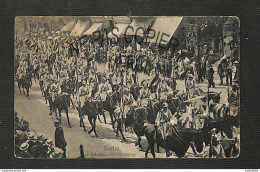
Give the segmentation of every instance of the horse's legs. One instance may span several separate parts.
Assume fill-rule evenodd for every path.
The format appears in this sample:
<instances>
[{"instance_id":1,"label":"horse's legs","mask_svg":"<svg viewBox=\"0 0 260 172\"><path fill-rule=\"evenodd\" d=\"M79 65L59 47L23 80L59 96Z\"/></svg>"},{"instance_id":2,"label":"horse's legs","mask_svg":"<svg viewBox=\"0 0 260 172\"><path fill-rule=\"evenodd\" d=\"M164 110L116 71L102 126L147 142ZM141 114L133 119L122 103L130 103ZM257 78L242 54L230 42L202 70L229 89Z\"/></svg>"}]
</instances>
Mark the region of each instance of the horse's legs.
<instances>
[{"instance_id":1,"label":"horse's legs","mask_svg":"<svg viewBox=\"0 0 260 172\"><path fill-rule=\"evenodd\" d=\"M150 142L145 152L145 158L148 158L149 149L151 148Z\"/></svg>"},{"instance_id":2,"label":"horse's legs","mask_svg":"<svg viewBox=\"0 0 260 172\"><path fill-rule=\"evenodd\" d=\"M106 119L105 115L104 110L102 110L102 114L104 119L104 123L106 124Z\"/></svg>"},{"instance_id":3,"label":"horse's legs","mask_svg":"<svg viewBox=\"0 0 260 172\"><path fill-rule=\"evenodd\" d=\"M190 144L195 157L197 157L198 156L195 145L194 146L194 142L190 142L192 143Z\"/></svg>"},{"instance_id":4,"label":"horse's legs","mask_svg":"<svg viewBox=\"0 0 260 172\"><path fill-rule=\"evenodd\" d=\"M100 114L97 115L97 116L100 123L102 123L101 119L100 118Z\"/></svg>"},{"instance_id":5,"label":"horse's legs","mask_svg":"<svg viewBox=\"0 0 260 172\"><path fill-rule=\"evenodd\" d=\"M45 99L45 104L47 104L47 95L46 91L43 91L43 95Z\"/></svg>"},{"instance_id":6,"label":"horse's legs","mask_svg":"<svg viewBox=\"0 0 260 172\"><path fill-rule=\"evenodd\" d=\"M113 117L113 112L109 112L110 114L111 122L113 130L114 128L115 130Z\"/></svg>"},{"instance_id":7,"label":"horse's legs","mask_svg":"<svg viewBox=\"0 0 260 172\"><path fill-rule=\"evenodd\" d=\"M49 115L53 115L52 114L53 109L52 104L50 99L48 99L50 112Z\"/></svg>"},{"instance_id":8,"label":"horse's legs","mask_svg":"<svg viewBox=\"0 0 260 172\"><path fill-rule=\"evenodd\" d=\"M68 122L68 125L70 129L71 127L69 119L68 110L68 109L65 110Z\"/></svg>"},{"instance_id":9,"label":"horse's legs","mask_svg":"<svg viewBox=\"0 0 260 172\"><path fill-rule=\"evenodd\" d=\"M60 124L62 124L61 119L61 111L62 110L58 109L59 114L59 118ZM56 112L56 111L55 110L55 112Z\"/></svg>"},{"instance_id":10,"label":"horse's legs","mask_svg":"<svg viewBox=\"0 0 260 172\"><path fill-rule=\"evenodd\" d=\"M93 127L95 135L98 136L97 132L96 131L96 116L93 120Z\"/></svg>"},{"instance_id":11,"label":"horse's legs","mask_svg":"<svg viewBox=\"0 0 260 172\"><path fill-rule=\"evenodd\" d=\"M90 128L92 129L88 131L88 135L89 134L93 131L93 127L92 118L90 117L88 117L89 123L90 123L92 128Z\"/></svg>"},{"instance_id":12,"label":"horse's legs","mask_svg":"<svg viewBox=\"0 0 260 172\"><path fill-rule=\"evenodd\" d=\"M138 136L138 145L140 149L143 149L141 145L141 136Z\"/></svg>"},{"instance_id":13,"label":"horse's legs","mask_svg":"<svg viewBox=\"0 0 260 172\"><path fill-rule=\"evenodd\" d=\"M120 132L124 141L127 142L128 142L124 136L122 129L122 125L121 127L122 122L119 120L121 122L118 122L118 129Z\"/></svg>"},{"instance_id":14,"label":"horse's legs","mask_svg":"<svg viewBox=\"0 0 260 172\"><path fill-rule=\"evenodd\" d=\"M20 95L22 95L21 88L21 86L18 82L18 86L20 93Z\"/></svg>"},{"instance_id":15,"label":"horse's legs","mask_svg":"<svg viewBox=\"0 0 260 172\"><path fill-rule=\"evenodd\" d=\"M87 130L84 123L83 118L81 113L83 113L79 111L80 115L80 127L83 127L85 133Z\"/></svg>"},{"instance_id":16,"label":"horse's legs","mask_svg":"<svg viewBox=\"0 0 260 172\"><path fill-rule=\"evenodd\" d=\"M153 156L154 159L155 157L154 144L154 142L151 146L151 153Z\"/></svg>"},{"instance_id":17,"label":"horse's legs","mask_svg":"<svg viewBox=\"0 0 260 172\"><path fill-rule=\"evenodd\" d=\"M28 97L29 95L29 87L26 88L27 94L26 96Z\"/></svg>"},{"instance_id":18,"label":"horse's legs","mask_svg":"<svg viewBox=\"0 0 260 172\"><path fill-rule=\"evenodd\" d=\"M52 109L55 113L56 119L58 119L57 112L57 111L56 107L52 107Z\"/></svg>"}]
</instances>

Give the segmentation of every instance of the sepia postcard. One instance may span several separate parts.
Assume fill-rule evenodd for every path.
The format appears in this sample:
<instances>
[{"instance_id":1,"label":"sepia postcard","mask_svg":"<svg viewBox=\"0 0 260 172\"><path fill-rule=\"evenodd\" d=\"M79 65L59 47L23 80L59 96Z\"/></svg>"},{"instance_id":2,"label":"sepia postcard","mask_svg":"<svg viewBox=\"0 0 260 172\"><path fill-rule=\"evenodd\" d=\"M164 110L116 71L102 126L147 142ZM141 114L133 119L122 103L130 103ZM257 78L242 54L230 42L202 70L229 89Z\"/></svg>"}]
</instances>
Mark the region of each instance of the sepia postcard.
<instances>
[{"instance_id":1,"label":"sepia postcard","mask_svg":"<svg viewBox=\"0 0 260 172\"><path fill-rule=\"evenodd\" d=\"M14 115L15 157L30 159L50 159L127 158L237 158L240 154L240 23L239 18L232 16L228 17L212 16L126 16L17 16L15 20L14 61Z\"/></svg>"}]
</instances>

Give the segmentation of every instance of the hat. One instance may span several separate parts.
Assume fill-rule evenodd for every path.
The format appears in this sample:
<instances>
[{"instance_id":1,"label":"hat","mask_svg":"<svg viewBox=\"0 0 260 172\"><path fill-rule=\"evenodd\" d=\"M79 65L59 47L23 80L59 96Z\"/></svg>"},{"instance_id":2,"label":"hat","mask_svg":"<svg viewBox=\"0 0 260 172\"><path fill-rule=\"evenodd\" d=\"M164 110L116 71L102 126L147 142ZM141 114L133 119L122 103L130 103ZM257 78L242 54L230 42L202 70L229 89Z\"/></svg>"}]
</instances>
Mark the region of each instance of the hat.
<instances>
[{"instance_id":1,"label":"hat","mask_svg":"<svg viewBox=\"0 0 260 172\"><path fill-rule=\"evenodd\" d=\"M42 133L37 133L36 136L37 136L37 140L39 140L43 138L44 134Z\"/></svg>"},{"instance_id":2,"label":"hat","mask_svg":"<svg viewBox=\"0 0 260 172\"><path fill-rule=\"evenodd\" d=\"M30 145L26 142L25 142L21 144L20 149L23 150L27 150L29 146Z\"/></svg>"},{"instance_id":3,"label":"hat","mask_svg":"<svg viewBox=\"0 0 260 172\"><path fill-rule=\"evenodd\" d=\"M22 137L23 133L23 131L21 130L16 130L16 133L17 137Z\"/></svg>"},{"instance_id":4,"label":"hat","mask_svg":"<svg viewBox=\"0 0 260 172\"><path fill-rule=\"evenodd\" d=\"M28 131L28 135L27 133L29 139L31 139L31 140L35 138L35 132L31 131L29 133Z\"/></svg>"},{"instance_id":5,"label":"hat","mask_svg":"<svg viewBox=\"0 0 260 172\"><path fill-rule=\"evenodd\" d=\"M58 121L57 119L54 123L55 127L57 125L60 125L59 119Z\"/></svg>"},{"instance_id":6,"label":"hat","mask_svg":"<svg viewBox=\"0 0 260 172\"><path fill-rule=\"evenodd\" d=\"M59 154L63 154L63 150L56 147L55 146L54 151L53 153L57 155Z\"/></svg>"},{"instance_id":7,"label":"hat","mask_svg":"<svg viewBox=\"0 0 260 172\"><path fill-rule=\"evenodd\" d=\"M165 101L163 104L164 109L165 108L169 107L168 106L168 105Z\"/></svg>"},{"instance_id":8,"label":"hat","mask_svg":"<svg viewBox=\"0 0 260 172\"><path fill-rule=\"evenodd\" d=\"M53 142L54 141L50 138L48 138L46 142L48 144L52 144Z\"/></svg>"}]
</instances>

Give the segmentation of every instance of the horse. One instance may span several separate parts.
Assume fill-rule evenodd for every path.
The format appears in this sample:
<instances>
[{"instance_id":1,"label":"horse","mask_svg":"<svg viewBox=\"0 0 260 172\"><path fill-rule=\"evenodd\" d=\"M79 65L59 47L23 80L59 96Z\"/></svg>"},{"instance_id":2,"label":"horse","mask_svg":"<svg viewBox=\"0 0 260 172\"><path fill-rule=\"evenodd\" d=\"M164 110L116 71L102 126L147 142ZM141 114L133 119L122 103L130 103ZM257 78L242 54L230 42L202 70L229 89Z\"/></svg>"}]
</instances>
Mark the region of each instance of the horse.
<instances>
[{"instance_id":1,"label":"horse","mask_svg":"<svg viewBox=\"0 0 260 172\"><path fill-rule=\"evenodd\" d=\"M145 152L145 156L147 159L148 152L151 148L151 153L155 159L154 145L157 143L157 147L161 146L162 147L166 149L166 152L170 152L168 151L171 150L175 152L178 158L180 158L184 156L188 149L191 145L192 141L195 145L196 149L198 152L202 152L203 148L203 138L204 138L200 130L195 129L191 128L182 128L178 129L177 127L170 127L168 134L165 138L163 138L161 133L158 131L156 126L154 125L148 125L145 130L145 135L149 145L146 150Z\"/></svg>"},{"instance_id":2,"label":"horse","mask_svg":"<svg viewBox=\"0 0 260 172\"><path fill-rule=\"evenodd\" d=\"M71 99L70 101L70 94L66 93L62 93L61 95L57 96L55 100L54 99L53 101L51 96L47 96L49 97L50 109L50 115L52 115L52 111L54 111L57 119L59 119L60 122L61 123L62 123L61 120L61 111L64 110L65 110L65 111L67 118L69 128L71 128L71 125L69 120L68 109ZM59 118L57 116L57 109L59 113Z\"/></svg>"},{"instance_id":3,"label":"horse","mask_svg":"<svg viewBox=\"0 0 260 172\"><path fill-rule=\"evenodd\" d=\"M134 108L134 107L129 110L130 111L126 114L125 123L125 127L133 127L133 129L138 138L136 145L138 145L142 150L142 147L140 143L141 141L141 136L144 136L144 129L146 128L146 124L148 124L148 115L149 115L146 107L140 107ZM124 138L124 136L122 132L121 125L118 125L123 138Z\"/></svg>"},{"instance_id":4,"label":"horse","mask_svg":"<svg viewBox=\"0 0 260 172\"><path fill-rule=\"evenodd\" d=\"M213 120L224 119L222 118L227 118L227 116L229 112L229 110L230 110L228 106L225 105L227 104L212 103L209 107L209 111L212 112L213 112Z\"/></svg>"},{"instance_id":5,"label":"horse","mask_svg":"<svg viewBox=\"0 0 260 172\"><path fill-rule=\"evenodd\" d=\"M99 105L98 110L101 114L103 114L105 120L104 110L108 111L110 115L111 120L112 128L115 129L114 125L115 121L114 112L116 108L116 106L119 102L120 100L120 96L121 98L119 91L117 90L116 89L113 93L109 94L107 94L106 99L104 102L101 102L97 105Z\"/></svg>"},{"instance_id":6,"label":"horse","mask_svg":"<svg viewBox=\"0 0 260 172\"><path fill-rule=\"evenodd\" d=\"M31 84L31 80L30 77L31 77L30 73L26 73L21 79L17 79L19 91L20 91L20 95L21 93L22 95L21 88L23 89L23 93L25 96L25 89L26 91L26 95L28 98L29 94L29 89Z\"/></svg>"},{"instance_id":7,"label":"horse","mask_svg":"<svg viewBox=\"0 0 260 172\"><path fill-rule=\"evenodd\" d=\"M210 131L214 128L216 128L216 133L221 132L221 134L225 133L227 137L227 138L231 139L233 136L233 130L232 130L230 121L227 119L215 120L215 121L209 118L205 118L203 128L201 128L201 132L203 133L204 137L204 141L206 145L210 144L211 136Z\"/></svg>"},{"instance_id":8,"label":"horse","mask_svg":"<svg viewBox=\"0 0 260 172\"><path fill-rule=\"evenodd\" d=\"M80 112L82 117L86 115L88 116L89 123L90 123L92 128L88 132L88 134L91 134L94 130L95 135L98 136L97 132L96 131L96 120L99 113L97 110L98 106L97 108L97 102L96 100L86 99L83 105L80 109L81 112Z\"/></svg>"},{"instance_id":9,"label":"horse","mask_svg":"<svg viewBox=\"0 0 260 172\"><path fill-rule=\"evenodd\" d=\"M185 104L184 104L182 96L179 96L177 97L173 95L171 95L167 96L167 98L166 102L167 102L169 106L169 109L172 113L173 114L179 109L185 109Z\"/></svg>"}]
</instances>

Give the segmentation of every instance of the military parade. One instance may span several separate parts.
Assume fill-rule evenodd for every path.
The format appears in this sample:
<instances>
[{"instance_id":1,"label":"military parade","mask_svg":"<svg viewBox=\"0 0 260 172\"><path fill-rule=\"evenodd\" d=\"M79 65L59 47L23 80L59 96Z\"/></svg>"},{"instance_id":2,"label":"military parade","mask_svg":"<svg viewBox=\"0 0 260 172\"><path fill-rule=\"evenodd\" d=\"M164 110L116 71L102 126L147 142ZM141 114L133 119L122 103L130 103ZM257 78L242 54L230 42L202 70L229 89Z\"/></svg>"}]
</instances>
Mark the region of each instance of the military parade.
<instances>
[{"instance_id":1,"label":"military parade","mask_svg":"<svg viewBox=\"0 0 260 172\"><path fill-rule=\"evenodd\" d=\"M25 17L17 21L15 40L15 101L15 111L22 116L27 113L27 121L17 118L15 132L15 151L16 157L25 158L84 158L88 150L93 148L84 146L83 141L66 137L69 132L71 136L77 135L81 138L90 136L96 139L106 138L106 130L111 130L107 137L112 137L127 145L121 150L123 153L133 138L135 143L133 152L139 152L135 158L176 157L180 158L188 156L202 158L223 158L238 157L240 152L240 133L239 108L240 104L239 43L236 20L230 17L217 17L213 19L186 17L169 17L165 19L158 17L145 18L139 17L128 17L117 19L113 17L99 17L71 18L47 27L43 19L37 18L34 24ZM155 35L161 33L156 30L164 20L173 20L172 26L167 25L171 37L166 41L162 39L159 44L156 37L150 37L150 32L155 31ZM44 130L48 135L55 136L54 141L50 138L45 138L40 129L42 124L41 120L45 122ZM68 139L75 140L76 150L71 150ZM134 35L126 35L129 27L136 31ZM137 26L144 28L142 34L138 33ZM35 125L34 131L29 130L29 123ZM78 152L78 157L70 155L70 152ZM82 29L82 23L88 23L92 23ZM48 114L41 114L40 109L44 109ZM87 145L95 147L95 141ZM35 110L33 105L28 105L35 100ZM189 28L183 32L182 28ZM41 20L42 27L38 26ZM99 39L94 35L98 33ZM96 144L101 146L101 141Z\"/></svg>"}]
</instances>

